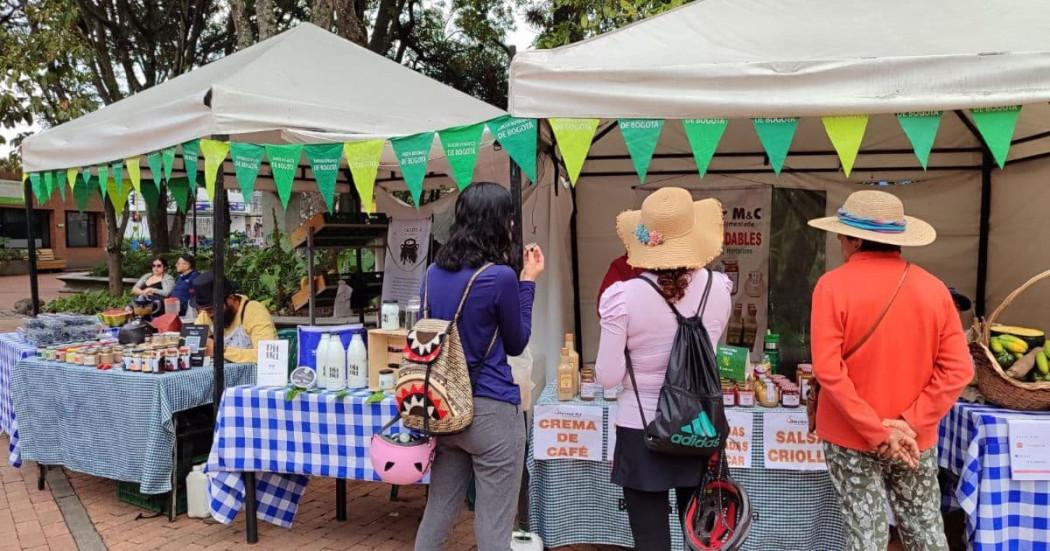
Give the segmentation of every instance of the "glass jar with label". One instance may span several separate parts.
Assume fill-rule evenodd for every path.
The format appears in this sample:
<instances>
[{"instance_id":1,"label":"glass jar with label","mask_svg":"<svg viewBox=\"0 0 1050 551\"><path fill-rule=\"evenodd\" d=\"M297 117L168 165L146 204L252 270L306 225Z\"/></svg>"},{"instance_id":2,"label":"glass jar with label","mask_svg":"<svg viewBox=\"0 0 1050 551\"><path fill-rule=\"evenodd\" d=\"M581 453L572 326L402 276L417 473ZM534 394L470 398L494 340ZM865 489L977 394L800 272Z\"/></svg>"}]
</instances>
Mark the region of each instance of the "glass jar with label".
<instances>
[{"instance_id":1,"label":"glass jar with label","mask_svg":"<svg viewBox=\"0 0 1050 551\"><path fill-rule=\"evenodd\" d=\"M619 394L622 390L622 385L615 386L617 387L607 388L603 389L603 396L604 400L609 401L617 401Z\"/></svg>"},{"instance_id":2,"label":"glass jar with label","mask_svg":"<svg viewBox=\"0 0 1050 551\"><path fill-rule=\"evenodd\" d=\"M738 385L736 390L737 396L737 405L740 407L750 408L755 406L755 391L753 387L743 383Z\"/></svg>"},{"instance_id":3,"label":"glass jar with label","mask_svg":"<svg viewBox=\"0 0 1050 551\"><path fill-rule=\"evenodd\" d=\"M592 401L602 394L602 386L597 382L594 367L584 367L579 370L580 376L580 398L585 401Z\"/></svg>"},{"instance_id":4,"label":"glass jar with label","mask_svg":"<svg viewBox=\"0 0 1050 551\"><path fill-rule=\"evenodd\" d=\"M801 402L800 397L800 393L798 387L793 385L782 388L781 393L781 405L786 408L795 408L799 407Z\"/></svg>"},{"instance_id":5,"label":"glass jar with label","mask_svg":"<svg viewBox=\"0 0 1050 551\"><path fill-rule=\"evenodd\" d=\"M814 376L813 375L813 366L810 364L799 364L796 373L796 377L797 383L800 389L800 399L802 403L807 403L810 390Z\"/></svg>"},{"instance_id":6,"label":"glass jar with label","mask_svg":"<svg viewBox=\"0 0 1050 551\"><path fill-rule=\"evenodd\" d=\"M400 308L397 301L389 300L387 301L383 301L381 311L381 330L392 331L400 329Z\"/></svg>"}]
</instances>

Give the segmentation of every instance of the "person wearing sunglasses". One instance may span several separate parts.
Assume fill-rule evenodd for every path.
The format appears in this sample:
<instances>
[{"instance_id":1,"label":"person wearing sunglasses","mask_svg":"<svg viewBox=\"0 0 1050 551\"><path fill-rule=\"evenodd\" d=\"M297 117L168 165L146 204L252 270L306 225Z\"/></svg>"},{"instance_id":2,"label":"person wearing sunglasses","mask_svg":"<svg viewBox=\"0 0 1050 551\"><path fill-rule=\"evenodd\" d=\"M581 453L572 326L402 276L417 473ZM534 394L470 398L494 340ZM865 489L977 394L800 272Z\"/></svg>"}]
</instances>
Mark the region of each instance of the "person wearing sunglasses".
<instances>
[{"instance_id":1,"label":"person wearing sunglasses","mask_svg":"<svg viewBox=\"0 0 1050 551\"><path fill-rule=\"evenodd\" d=\"M168 266L167 261L160 257L155 257L151 262L151 271L140 278L136 283L132 289L132 294L137 297L144 296L162 300L170 295L175 287L175 280L171 275L166 273Z\"/></svg>"}]
</instances>

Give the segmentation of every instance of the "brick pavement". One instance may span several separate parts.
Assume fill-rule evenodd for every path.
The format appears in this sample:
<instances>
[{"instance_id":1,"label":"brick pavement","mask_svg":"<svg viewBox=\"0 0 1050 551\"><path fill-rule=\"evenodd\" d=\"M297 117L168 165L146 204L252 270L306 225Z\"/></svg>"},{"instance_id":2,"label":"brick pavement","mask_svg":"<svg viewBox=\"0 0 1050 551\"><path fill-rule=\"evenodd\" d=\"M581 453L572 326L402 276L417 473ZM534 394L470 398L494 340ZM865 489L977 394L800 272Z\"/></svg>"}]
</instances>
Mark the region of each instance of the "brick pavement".
<instances>
[{"instance_id":1,"label":"brick pavement","mask_svg":"<svg viewBox=\"0 0 1050 551\"><path fill-rule=\"evenodd\" d=\"M75 544L56 502L51 493L37 491L34 469L16 469L8 465L6 459L0 460L0 551L17 550L66 550L75 549ZM0 440L0 449L6 454L8 447L8 438L4 435Z\"/></svg>"}]
</instances>

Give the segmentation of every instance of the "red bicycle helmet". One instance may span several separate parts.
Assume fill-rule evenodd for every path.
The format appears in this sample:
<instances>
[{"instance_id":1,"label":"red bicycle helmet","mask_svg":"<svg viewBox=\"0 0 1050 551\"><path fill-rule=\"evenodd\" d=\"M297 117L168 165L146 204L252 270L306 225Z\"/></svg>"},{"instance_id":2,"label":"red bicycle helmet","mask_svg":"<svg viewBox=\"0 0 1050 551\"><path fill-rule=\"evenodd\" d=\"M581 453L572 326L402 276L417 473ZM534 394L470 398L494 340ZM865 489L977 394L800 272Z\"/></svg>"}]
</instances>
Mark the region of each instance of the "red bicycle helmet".
<instances>
[{"instance_id":1,"label":"red bicycle helmet","mask_svg":"<svg viewBox=\"0 0 1050 551\"><path fill-rule=\"evenodd\" d=\"M732 551L740 549L748 534L752 522L753 514L746 492L731 478L727 466L721 461L720 454L716 454L712 457L704 483L689 500L683 522L683 532L686 543L691 551Z\"/></svg>"}]
</instances>

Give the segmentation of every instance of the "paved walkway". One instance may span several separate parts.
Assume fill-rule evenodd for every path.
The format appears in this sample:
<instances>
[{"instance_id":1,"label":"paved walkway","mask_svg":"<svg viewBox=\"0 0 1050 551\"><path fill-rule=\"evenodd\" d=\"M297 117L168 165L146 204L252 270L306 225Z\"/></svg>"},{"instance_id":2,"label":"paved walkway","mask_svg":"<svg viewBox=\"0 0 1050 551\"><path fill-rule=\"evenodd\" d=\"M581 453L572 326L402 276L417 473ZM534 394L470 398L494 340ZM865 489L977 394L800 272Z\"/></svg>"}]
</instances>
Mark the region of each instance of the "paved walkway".
<instances>
[{"instance_id":1,"label":"paved walkway","mask_svg":"<svg viewBox=\"0 0 1050 551\"><path fill-rule=\"evenodd\" d=\"M16 276L0 276L0 332L8 332L13 331L21 325L22 316L14 312L14 306L17 301L30 298L30 280L28 275L18 275ZM51 273L39 274L38 280L40 299L46 302L54 299L60 296L60 290L64 285L57 277L62 274Z\"/></svg>"}]
</instances>

